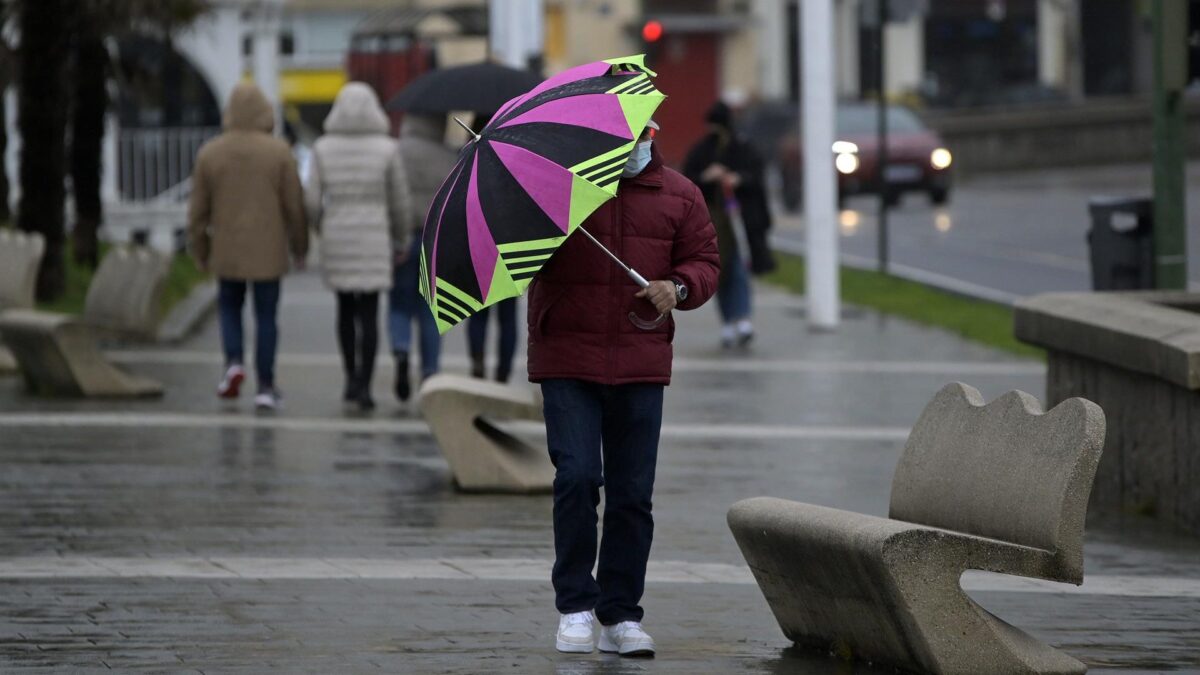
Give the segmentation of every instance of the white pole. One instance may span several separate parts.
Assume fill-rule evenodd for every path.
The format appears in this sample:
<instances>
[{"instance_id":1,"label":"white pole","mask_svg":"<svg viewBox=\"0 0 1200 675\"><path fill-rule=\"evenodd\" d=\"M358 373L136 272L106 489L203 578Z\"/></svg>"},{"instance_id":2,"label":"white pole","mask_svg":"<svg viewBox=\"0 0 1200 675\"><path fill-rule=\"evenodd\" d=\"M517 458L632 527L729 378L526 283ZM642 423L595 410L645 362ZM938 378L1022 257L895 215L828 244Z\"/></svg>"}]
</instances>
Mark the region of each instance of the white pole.
<instances>
[{"instance_id":1,"label":"white pole","mask_svg":"<svg viewBox=\"0 0 1200 675\"><path fill-rule=\"evenodd\" d=\"M280 70L279 43L281 28L282 1L278 0L265 0L259 4L257 13L253 19L253 61L252 72L255 81L275 110L275 135L282 135L282 111L280 97Z\"/></svg>"},{"instance_id":2,"label":"white pole","mask_svg":"<svg viewBox=\"0 0 1200 675\"><path fill-rule=\"evenodd\" d=\"M800 16L802 91L801 133L804 151L804 192L806 235L806 270L807 312L810 329L831 330L836 328L840 320L838 245L836 222L836 188L831 145L834 141L835 101L834 65L836 59L831 37L833 33L833 0L803 0Z\"/></svg>"},{"instance_id":3,"label":"white pole","mask_svg":"<svg viewBox=\"0 0 1200 675\"><path fill-rule=\"evenodd\" d=\"M506 11L508 2L504 0L492 0L488 3L489 15L489 56L507 65L508 51L506 44L506 32L508 19Z\"/></svg>"},{"instance_id":4,"label":"white pole","mask_svg":"<svg viewBox=\"0 0 1200 675\"><path fill-rule=\"evenodd\" d=\"M532 60L536 58L539 64L544 52L544 16L545 12L543 0L528 0L525 6L526 15L524 21L525 38L523 42L522 64L519 66L523 69L528 69Z\"/></svg>"}]
</instances>

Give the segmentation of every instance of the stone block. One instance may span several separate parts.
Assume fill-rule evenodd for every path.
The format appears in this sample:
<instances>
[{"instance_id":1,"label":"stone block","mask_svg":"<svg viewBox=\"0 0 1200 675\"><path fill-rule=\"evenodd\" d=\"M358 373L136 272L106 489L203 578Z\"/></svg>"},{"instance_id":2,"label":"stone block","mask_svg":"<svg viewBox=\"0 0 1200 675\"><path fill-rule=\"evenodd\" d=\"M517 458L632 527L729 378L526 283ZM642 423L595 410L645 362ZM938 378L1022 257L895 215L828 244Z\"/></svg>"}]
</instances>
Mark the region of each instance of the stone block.
<instances>
[{"instance_id":1,"label":"stone block","mask_svg":"<svg viewBox=\"0 0 1200 675\"><path fill-rule=\"evenodd\" d=\"M838 652L906 669L936 673L1084 673L1086 666L988 613L961 590L960 578L967 569L1082 583L1082 537L1088 495L1103 445L1104 417L1098 405L1074 398L1045 413L1030 395L1014 391L987 405L975 389L955 382L938 393L914 426L894 477L889 519L764 497L739 502L729 511L728 523L784 634L799 645Z\"/></svg>"},{"instance_id":2,"label":"stone block","mask_svg":"<svg viewBox=\"0 0 1200 675\"><path fill-rule=\"evenodd\" d=\"M1047 400L1050 404L1080 395L1098 403L1108 414L1108 434L1093 493L1093 506L1161 517L1200 534L1200 456L1200 294L1175 291L1155 291L1128 293L1062 293L1041 295L1021 301L1016 308L1016 337L1048 350Z\"/></svg>"},{"instance_id":3,"label":"stone block","mask_svg":"<svg viewBox=\"0 0 1200 675\"><path fill-rule=\"evenodd\" d=\"M419 407L422 415L429 424L435 440L449 463L456 485L464 491L477 492L522 493L548 492L552 489L554 470L546 449L529 443L501 429L496 423L508 420L543 421L541 402L537 392L464 376L444 374L429 378L422 387L419 396Z\"/></svg>"}]
</instances>

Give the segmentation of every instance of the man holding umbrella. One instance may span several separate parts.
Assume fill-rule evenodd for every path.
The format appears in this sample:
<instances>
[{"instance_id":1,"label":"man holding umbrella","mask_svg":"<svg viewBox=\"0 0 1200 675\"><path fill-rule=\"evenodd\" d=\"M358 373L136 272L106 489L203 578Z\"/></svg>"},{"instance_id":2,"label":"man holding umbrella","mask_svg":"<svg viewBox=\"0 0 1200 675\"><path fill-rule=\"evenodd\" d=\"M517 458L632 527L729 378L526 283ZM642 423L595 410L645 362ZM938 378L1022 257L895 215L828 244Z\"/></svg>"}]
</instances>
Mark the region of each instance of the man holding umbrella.
<instances>
[{"instance_id":1,"label":"man holding umbrella","mask_svg":"<svg viewBox=\"0 0 1200 675\"><path fill-rule=\"evenodd\" d=\"M528 320L528 364L530 380L542 384L549 449L556 470L553 511L556 560L552 576L560 622L556 648L567 653L593 651L593 613L601 624L599 649L624 655L654 655L654 642L641 626L643 611L640 604L653 532L651 505L664 392L671 375L673 319L652 330L643 330L625 318L629 312L648 314L651 306L660 314L698 308L715 293L719 269L716 235L701 192L686 178L666 166L652 139L659 126L651 121L625 166L615 199L605 203L584 222L585 229L653 281L642 291L581 237L570 237L535 279L530 290ZM597 560L597 510L601 485L605 490L605 509L597 578L591 575Z\"/></svg>"},{"instance_id":2,"label":"man holding umbrella","mask_svg":"<svg viewBox=\"0 0 1200 675\"><path fill-rule=\"evenodd\" d=\"M641 627L644 580L653 532L651 504L665 386L670 382L674 324L670 311L697 309L715 292L720 267L716 238L702 194L692 182L664 166L653 140L659 126L650 118L665 97L654 85L642 54L580 65L556 75L500 107L484 130L476 131L430 206L421 246L421 289L443 333L489 306L528 291L528 378L542 387L550 456L556 468L553 511L556 560L552 577L560 619L556 647L565 652L591 652L595 647L594 620L601 621L600 650L628 655L654 655L654 641ZM602 542L597 552L597 509L602 485L607 490ZM599 575L591 576L599 551Z\"/></svg>"}]
</instances>

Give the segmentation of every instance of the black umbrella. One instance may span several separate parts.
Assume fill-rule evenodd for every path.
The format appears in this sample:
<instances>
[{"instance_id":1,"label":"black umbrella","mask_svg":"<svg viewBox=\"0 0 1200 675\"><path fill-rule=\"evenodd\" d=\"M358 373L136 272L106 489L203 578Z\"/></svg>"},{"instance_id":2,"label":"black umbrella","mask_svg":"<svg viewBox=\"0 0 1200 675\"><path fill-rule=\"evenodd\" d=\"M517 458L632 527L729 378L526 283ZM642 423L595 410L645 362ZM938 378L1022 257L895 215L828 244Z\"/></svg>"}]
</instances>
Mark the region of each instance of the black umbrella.
<instances>
[{"instance_id":1,"label":"black umbrella","mask_svg":"<svg viewBox=\"0 0 1200 675\"><path fill-rule=\"evenodd\" d=\"M435 70L423 75L406 86L387 106L388 110L422 113L444 113L452 111L469 111L485 115L492 115L506 102L526 92L541 83L542 78L533 73L488 62Z\"/></svg>"}]
</instances>

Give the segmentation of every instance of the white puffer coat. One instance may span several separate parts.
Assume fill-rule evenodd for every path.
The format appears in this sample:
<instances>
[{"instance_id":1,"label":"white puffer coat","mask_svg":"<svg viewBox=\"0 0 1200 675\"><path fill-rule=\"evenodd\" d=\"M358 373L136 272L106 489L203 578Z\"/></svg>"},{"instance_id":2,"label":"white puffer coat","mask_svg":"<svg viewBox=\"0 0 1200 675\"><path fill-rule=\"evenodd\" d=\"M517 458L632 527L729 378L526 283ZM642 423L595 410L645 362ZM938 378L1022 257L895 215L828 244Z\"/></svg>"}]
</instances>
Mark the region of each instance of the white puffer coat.
<instances>
[{"instance_id":1,"label":"white puffer coat","mask_svg":"<svg viewBox=\"0 0 1200 675\"><path fill-rule=\"evenodd\" d=\"M351 82L342 88L324 125L325 133L314 145L312 170L306 192L306 204L311 222L320 235L321 269L327 285L337 291L379 291L391 288L394 251L406 251L413 227L410 189L396 141L388 135L388 120L373 90L363 83Z\"/></svg>"}]
</instances>

